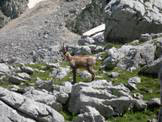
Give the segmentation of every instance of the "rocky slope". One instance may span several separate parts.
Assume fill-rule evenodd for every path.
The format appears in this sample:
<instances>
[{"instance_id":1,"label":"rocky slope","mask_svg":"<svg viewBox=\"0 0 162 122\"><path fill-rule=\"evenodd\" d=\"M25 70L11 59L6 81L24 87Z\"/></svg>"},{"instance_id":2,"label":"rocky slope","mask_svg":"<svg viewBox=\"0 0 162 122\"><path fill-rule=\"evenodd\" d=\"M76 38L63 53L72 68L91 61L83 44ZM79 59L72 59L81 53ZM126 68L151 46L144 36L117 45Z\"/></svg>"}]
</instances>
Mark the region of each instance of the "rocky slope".
<instances>
[{"instance_id":1,"label":"rocky slope","mask_svg":"<svg viewBox=\"0 0 162 122\"><path fill-rule=\"evenodd\" d=\"M78 1L69 2L61 0L49 0L45 2L42 2L34 8L26 11L22 16L16 19L11 22L0 31L0 51L1 49L0 58L4 60L9 60L13 58L18 62L24 62L39 61L39 59L43 59L46 61L52 61L58 58L58 53L60 44L65 41L69 43L72 42L76 43L79 37L78 35L71 32L65 27L66 25L66 20L71 17L76 16L84 6L90 2L88 1L82 1L78 0Z\"/></svg>"}]
</instances>

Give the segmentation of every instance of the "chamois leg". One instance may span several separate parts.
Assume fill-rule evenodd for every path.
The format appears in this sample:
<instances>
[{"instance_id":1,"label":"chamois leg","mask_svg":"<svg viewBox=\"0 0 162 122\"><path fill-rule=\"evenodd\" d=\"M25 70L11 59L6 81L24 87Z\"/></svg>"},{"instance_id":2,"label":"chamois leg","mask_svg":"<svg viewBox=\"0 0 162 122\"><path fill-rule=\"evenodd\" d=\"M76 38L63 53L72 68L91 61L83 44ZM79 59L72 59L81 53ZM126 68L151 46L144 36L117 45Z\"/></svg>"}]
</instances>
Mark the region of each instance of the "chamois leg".
<instances>
[{"instance_id":1,"label":"chamois leg","mask_svg":"<svg viewBox=\"0 0 162 122\"><path fill-rule=\"evenodd\" d=\"M73 76L73 83L72 81L73 84L76 83L76 69L74 68L72 68Z\"/></svg>"},{"instance_id":2,"label":"chamois leg","mask_svg":"<svg viewBox=\"0 0 162 122\"><path fill-rule=\"evenodd\" d=\"M88 72L92 75L92 80L91 80L92 82L95 78L95 74L92 67L87 67Z\"/></svg>"}]
</instances>

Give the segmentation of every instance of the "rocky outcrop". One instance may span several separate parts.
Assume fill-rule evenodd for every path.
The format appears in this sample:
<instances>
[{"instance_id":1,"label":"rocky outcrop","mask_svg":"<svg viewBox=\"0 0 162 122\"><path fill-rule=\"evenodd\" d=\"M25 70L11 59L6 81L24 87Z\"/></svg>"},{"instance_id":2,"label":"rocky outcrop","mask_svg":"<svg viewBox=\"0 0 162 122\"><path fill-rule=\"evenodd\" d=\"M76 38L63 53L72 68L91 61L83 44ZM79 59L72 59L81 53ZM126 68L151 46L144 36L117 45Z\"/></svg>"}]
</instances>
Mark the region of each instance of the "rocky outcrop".
<instances>
[{"instance_id":1,"label":"rocky outcrop","mask_svg":"<svg viewBox=\"0 0 162 122\"><path fill-rule=\"evenodd\" d=\"M100 114L95 108L88 106L84 109L86 110L81 110L85 112L80 114L79 114L77 118L74 120L72 121L75 122L105 122L105 120L103 116L101 115Z\"/></svg>"},{"instance_id":2,"label":"rocky outcrop","mask_svg":"<svg viewBox=\"0 0 162 122\"><path fill-rule=\"evenodd\" d=\"M37 122L33 119L31 119L22 115L18 114L20 113L18 112L6 104L4 102L0 101L0 116L1 114L0 118L1 122L3 119L3 122Z\"/></svg>"},{"instance_id":3,"label":"rocky outcrop","mask_svg":"<svg viewBox=\"0 0 162 122\"><path fill-rule=\"evenodd\" d=\"M130 90L123 85L124 84L114 86L114 85L111 84L111 82L107 82L106 80L98 80L90 83L79 83L74 85L72 89L71 96L69 103L69 111L75 113L80 113L82 109L83 109L87 106L89 106L93 107L97 110L98 110L101 115L107 118L108 117L113 116L122 115L127 111L133 107L136 108L138 108L138 110L146 108L146 103L142 101L142 102L131 97L130 92Z\"/></svg>"},{"instance_id":4,"label":"rocky outcrop","mask_svg":"<svg viewBox=\"0 0 162 122\"><path fill-rule=\"evenodd\" d=\"M119 49L115 48L114 47L108 50L108 56L104 61L104 67L111 69L117 66L123 69L126 69L130 71L134 70L140 67L145 65L150 64L154 61L156 49L156 47L153 43L149 42L147 42L137 46L129 45L124 45L120 48Z\"/></svg>"},{"instance_id":5,"label":"rocky outcrop","mask_svg":"<svg viewBox=\"0 0 162 122\"><path fill-rule=\"evenodd\" d=\"M103 2L105 1L99 0L92 0L91 3L88 4L79 14L76 18L72 18L70 22L70 19L67 23L67 27L74 32L81 34L82 34L86 31L93 28L94 27L99 25L103 23L104 23L104 6Z\"/></svg>"},{"instance_id":6,"label":"rocky outcrop","mask_svg":"<svg viewBox=\"0 0 162 122\"><path fill-rule=\"evenodd\" d=\"M1 87L0 90L0 101L3 102L11 107L15 110L21 113L27 117L40 122L64 122L64 117L56 111L50 107L42 103L34 101L33 99L28 98L24 96L10 91ZM21 116L20 120L22 118ZM0 108L1 109L4 107ZM12 117L11 120L13 119ZM2 109L1 111L3 111Z\"/></svg>"},{"instance_id":7,"label":"rocky outcrop","mask_svg":"<svg viewBox=\"0 0 162 122\"><path fill-rule=\"evenodd\" d=\"M106 26L105 35L105 40L110 41L126 42L131 41L137 39L139 39L141 34L150 33L158 33L162 31L162 11L161 13L162 5L162 1L160 0L154 0L156 1L148 0L131 0L133 1L127 0L112 0L106 5L105 10L105 22Z\"/></svg>"}]
</instances>

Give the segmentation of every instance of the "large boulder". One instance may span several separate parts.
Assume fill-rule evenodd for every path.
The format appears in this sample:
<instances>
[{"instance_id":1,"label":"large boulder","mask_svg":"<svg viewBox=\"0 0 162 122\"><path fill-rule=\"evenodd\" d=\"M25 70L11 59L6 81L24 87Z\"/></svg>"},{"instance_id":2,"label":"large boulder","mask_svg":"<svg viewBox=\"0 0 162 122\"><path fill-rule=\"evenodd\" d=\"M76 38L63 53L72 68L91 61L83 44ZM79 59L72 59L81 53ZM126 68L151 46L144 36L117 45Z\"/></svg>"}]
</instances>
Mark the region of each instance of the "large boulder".
<instances>
[{"instance_id":1,"label":"large boulder","mask_svg":"<svg viewBox=\"0 0 162 122\"><path fill-rule=\"evenodd\" d=\"M26 116L40 122L64 122L64 117L56 111L50 107L42 103L37 102L20 94L13 92L10 91L1 87L0 90L0 100L4 102L11 107L15 109L21 113L22 113Z\"/></svg>"},{"instance_id":2,"label":"large boulder","mask_svg":"<svg viewBox=\"0 0 162 122\"><path fill-rule=\"evenodd\" d=\"M137 46L129 45L124 45L120 48L119 49L115 48L114 47L108 50L108 56L104 61L104 67L110 68L114 68L116 66L120 67L120 68L129 70L130 71L134 70L140 67L145 65L150 64L154 61L155 55L156 47L153 43L149 42L147 42L145 43Z\"/></svg>"},{"instance_id":3,"label":"large boulder","mask_svg":"<svg viewBox=\"0 0 162 122\"><path fill-rule=\"evenodd\" d=\"M141 34L150 33L158 33L162 31L162 11L161 13L162 5L162 1L160 0L154 0L156 1L148 0L112 0L106 5L105 10L105 22L106 26L105 35L105 40L110 41L115 41L126 42L134 40L139 38Z\"/></svg>"},{"instance_id":4,"label":"large boulder","mask_svg":"<svg viewBox=\"0 0 162 122\"><path fill-rule=\"evenodd\" d=\"M33 88L30 89L23 94L25 96L38 102L43 103L50 106L56 110L59 111L63 110L62 109L62 105L57 102L56 103L56 99L55 95L50 94L47 92L40 91Z\"/></svg>"},{"instance_id":5,"label":"large boulder","mask_svg":"<svg viewBox=\"0 0 162 122\"><path fill-rule=\"evenodd\" d=\"M83 109L87 106L89 106L93 107L97 110L98 110L101 115L105 117L115 116L124 114L127 111L136 105L135 99L131 97L129 89L124 86L123 84L113 86L111 82L107 82L106 80L98 80L90 83L79 83L74 85L72 89L71 95L69 103L69 111L75 113L80 113L82 109Z\"/></svg>"},{"instance_id":6,"label":"large boulder","mask_svg":"<svg viewBox=\"0 0 162 122\"><path fill-rule=\"evenodd\" d=\"M105 122L105 120L103 116L101 115L100 114L95 108L88 106L84 109L86 110L82 110L82 113L78 115L78 117L77 118L72 121L74 122Z\"/></svg>"},{"instance_id":7,"label":"large boulder","mask_svg":"<svg viewBox=\"0 0 162 122\"><path fill-rule=\"evenodd\" d=\"M4 122L37 122L33 119L31 119L29 118L24 116L12 108L6 104L4 102L0 101L0 113L1 117L0 115L0 120Z\"/></svg>"}]
</instances>

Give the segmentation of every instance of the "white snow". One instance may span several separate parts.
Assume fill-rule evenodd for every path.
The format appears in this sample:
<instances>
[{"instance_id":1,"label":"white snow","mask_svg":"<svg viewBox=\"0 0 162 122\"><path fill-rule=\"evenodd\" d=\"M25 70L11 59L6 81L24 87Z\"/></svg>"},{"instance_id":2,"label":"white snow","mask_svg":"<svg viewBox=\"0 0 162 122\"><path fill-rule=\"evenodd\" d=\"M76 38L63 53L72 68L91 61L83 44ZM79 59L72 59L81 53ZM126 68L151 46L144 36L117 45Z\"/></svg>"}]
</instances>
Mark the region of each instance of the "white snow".
<instances>
[{"instance_id":1,"label":"white snow","mask_svg":"<svg viewBox=\"0 0 162 122\"><path fill-rule=\"evenodd\" d=\"M30 10L32 8L37 4L42 1L46 1L44 0L29 0L28 7Z\"/></svg>"}]
</instances>

